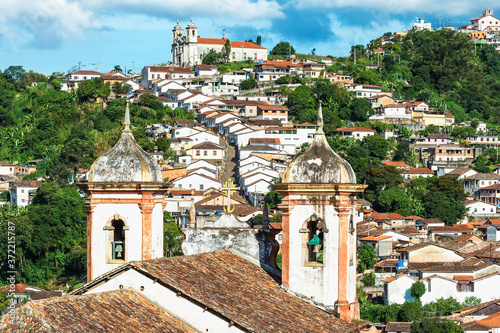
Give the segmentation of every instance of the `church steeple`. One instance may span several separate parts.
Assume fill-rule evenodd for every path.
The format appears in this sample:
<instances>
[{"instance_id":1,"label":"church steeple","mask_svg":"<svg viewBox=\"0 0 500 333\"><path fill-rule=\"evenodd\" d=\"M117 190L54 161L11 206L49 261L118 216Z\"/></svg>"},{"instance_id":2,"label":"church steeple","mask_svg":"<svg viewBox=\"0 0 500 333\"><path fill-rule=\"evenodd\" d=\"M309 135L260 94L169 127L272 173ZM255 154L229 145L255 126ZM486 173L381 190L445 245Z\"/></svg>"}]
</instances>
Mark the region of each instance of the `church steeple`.
<instances>
[{"instance_id":1,"label":"church steeple","mask_svg":"<svg viewBox=\"0 0 500 333\"><path fill-rule=\"evenodd\" d=\"M324 135L323 126L323 118L322 107L322 103L320 99L319 104L319 108L317 118L317 129L316 134Z\"/></svg>"},{"instance_id":2,"label":"church steeple","mask_svg":"<svg viewBox=\"0 0 500 333\"><path fill-rule=\"evenodd\" d=\"M130 122L130 116L129 103L127 100L126 107L126 108L124 120L124 127L125 125L123 132L126 133L127 133L131 132L130 127L131 123Z\"/></svg>"},{"instance_id":3,"label":"church steeple","mask_svg":"<svg viewBox=\"0 0 500 333\"><path fill-rule=\"evenodd\" d=\"M282 282L284 288L328 311L337 312L341 318L348 321L359 318L359 307L356 302L356 238L354 218L357 195L364 191L367 185L358 185L354 171L349 163L332 150L327 141L323 129L323 118L322 105L320 101L317 120L317 129L313 141L306 151L291 162L283 174L282 183L272 185L272 188L283 195L282 203L279 207L282 212L283 237L282 242Z\"/></svg>"},{"instance_id":4,"label":"church steeple","mask_svg":"<svg viewBox=\"0 0 500 333\"><path fill-rule=\"evenodd\" d=\"M135 140L131 130L130 107L127 101L124 119L124 129L118 142L110 149L99 157L91 166L88 177L88 182L77 184L81 189L87 193L86 207L88 208L87 225L87 281L91 281L96 277L107 272L128 261L142 260L163 257L163 222L164 194L169 186L162 181L161 171L156 160L141 148Z\"/></svg>"}]
</instances>

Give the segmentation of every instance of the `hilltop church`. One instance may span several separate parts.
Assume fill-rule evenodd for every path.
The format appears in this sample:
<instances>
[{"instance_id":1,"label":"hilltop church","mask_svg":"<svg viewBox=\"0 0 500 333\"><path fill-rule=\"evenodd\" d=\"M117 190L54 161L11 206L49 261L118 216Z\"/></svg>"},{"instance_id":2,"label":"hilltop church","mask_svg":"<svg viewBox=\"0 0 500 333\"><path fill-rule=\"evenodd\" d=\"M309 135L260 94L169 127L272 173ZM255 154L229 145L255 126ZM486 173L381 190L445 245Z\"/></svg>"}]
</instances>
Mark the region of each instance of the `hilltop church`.
<instances>
[{"instance_id":1,"label":"hilltop church","mask_svg":"<svg viewBox=\"0 0 500 333\"><path fill-rule=\"evenodd\" d=\"M280 208L283 213L282 270L270 269L234 246L167 259L163 253L163 223L164 197L169 185L163 182L158 165L136 142L130 128L130 112L127 104L123 133L118 143L95 161L89 173L89 182L78 185L87 193L88 223L88 282L67 296L29 302L16 310L15 318L1 317L0 330L4 332L28 331L33 332L212 332L357 332L358 328L348 322L359 317L359 308L356 297L356 225L353 220L356 213L356 198L367 186L358 184L352 167L329 147L324 134L321 105L318 114L318 129L309 148L290 163L284 174L282 183L272 186L284 196ZM229 212L225 217L234 218Z\"/></svg>"},{"instance_id":2,"label":"hilltop church","mask_svg":"<svg viewBox=\"0 0 500 333\"><path fill-rule=\"evenodd\" d=\"M194 66L202 63L203 57L212 49L217 52L221 52L227 40L224 34L222 38L204 38L198 37L198 29L191 19L191 21L183 32L178 20L176 25L173 29L172 40L172 60L173 64L184 67ZM263 61L267 60L267 49L252 42L243 42L231 41L231 52L229 56L231 62L238 61L244 61L250 59L257 61Z\"/></svg>"}]
</instances>

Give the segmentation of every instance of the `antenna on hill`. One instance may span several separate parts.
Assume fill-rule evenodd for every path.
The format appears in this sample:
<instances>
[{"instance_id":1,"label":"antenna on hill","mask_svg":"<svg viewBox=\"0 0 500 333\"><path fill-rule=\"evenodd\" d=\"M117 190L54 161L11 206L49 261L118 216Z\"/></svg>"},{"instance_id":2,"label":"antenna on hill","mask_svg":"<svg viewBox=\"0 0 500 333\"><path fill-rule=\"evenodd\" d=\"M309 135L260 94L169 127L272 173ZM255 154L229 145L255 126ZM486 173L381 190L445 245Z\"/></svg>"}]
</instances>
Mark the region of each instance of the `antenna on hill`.
<instances>
[{"instance_id":1,"label":"antenna on hill","mask_svg":"<svg viewBox=\"0 0 500 333\"><path fill-rule=\"evenodd\" d=\"M90 66L91 66L91 70L93 70L93 67L92 66L97 64L95 63L91 63Z\"/></svg>"}]
</instances>

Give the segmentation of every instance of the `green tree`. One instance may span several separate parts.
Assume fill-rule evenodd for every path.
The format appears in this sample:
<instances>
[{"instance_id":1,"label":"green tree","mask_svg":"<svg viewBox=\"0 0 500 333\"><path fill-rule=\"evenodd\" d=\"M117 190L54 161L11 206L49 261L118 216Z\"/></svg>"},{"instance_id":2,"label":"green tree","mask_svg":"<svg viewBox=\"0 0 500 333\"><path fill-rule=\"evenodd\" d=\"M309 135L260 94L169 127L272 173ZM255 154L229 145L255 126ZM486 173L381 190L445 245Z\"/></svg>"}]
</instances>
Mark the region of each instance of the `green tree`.
<instances>
[{"instance_id":1,"label":"green tree","mask_svg":"<svg viewBox=\"0 0 500 333\"><path fill-rule=\"evenodd\" d=\"M468 296L470 297L466 297L464 302L462 304L464 307L481 304L481 299L478 298L474 296Z\"/></svg>"},{"instance_id":2,"label":"green tree","mask_svg":"<svg viewBox=\"0 0 500 333\"><path fill-rule=\"evenodd\" d=\"M435 301L436 305L436 310L441 313L440 314L441 316L445 316L449 315L453 311L459 310L463 307L462 306L458 301L450 296L450 297L445 299L441 298Z\"/></svg>"},{"instance_id":3,"label":"green tree","mask_svg":"<svg viewBox=\"0 0 500 333\"><path fill-rule=\"evenodd\" d=\"M256 40L256 44L260 46L261 46L262 39L260 35L258 36L257 36Z\"/></svg>"},{"instance_id":4,"label":"green tree","mask_svg":"<svg viewBox=\"0 0 500 333\"><path fill-rule=\"evenodd\" d=\"M316 102L312 95L312 91L310 87L306 85L301 85L289 94L288 98L285 104L289 110L289 116L296 118L299 118L301 114L309 112L316 109Z\"/></svg>"},{"instance_id":5,"label":"green tree","mask_svg":"<svg viewBox=\"0 0 500 333\"><path fill-rule=\"evenodd\" d=\"M373 115L374 112L372 108L371 104L368 99L362 98L356 98L351 102L351 106L350 107L352 111L351 114L351 120L354 121L362 122L367 121L369 117Z\"/></svg>"},{"instance_id":6,"label":"green tree","mask_svg":"<svg viewBox=\"0 0 500 333\"><path fill-rule=\"evenodd\" d=\"M420 301L421 297L425 294L426 290L424 283L420 281L415 281L417 282L413 283L410 289L410 293L412 297L414 297L419 303Z\"/></svg>"},{"instance_id":7,"label":"green tree","mask_svg":"<svg viewBox=\"0 0 500 333\"><path fill-rule=\"evenodd\" d=\"M401 321L407 322L411 322L416 321L422 318L423 315L422 308L421 304L418 302L406 302L402 305L401 309L400 316Z\"/></svg>"},{"instance_id":8,"label":"green tree","mask_svg":"<svg viewBox=\"0 0 500 333\"><path fill-rule=\"evenodd\" d=\"M464 331L458 324L450 320L442 318L436 317L430 318L423 318L417 321L414 321L411 326L411 333L463 333Z\"/></svg>"},{"instance_id":9,"label":"green tree","mask_svg":"<svg viewBox=\"0 0 500 333\"><path fill-rule=\"evenodd\" d=\"M222 49L222 56L224 60L224 62L229 62L231 53L231 41L228 39L226 39L225 44Z\"/></svg>"},{"instance_id":10,"label":"green tree","mask_svg":"<svg viewBox=\"0 0 500 333\"><path fill-rule=\"evenodd\" d=\"M182 252L180 246L184 238L184 234L180 230L173 218L171 216L169 212L165 211L164 214L164 251L166 255L170 257L173 256L178 256L182 255Z\"/></svg>"},{"instance_id":11,"label":"green tree","mask_svg":"<svg viewBox=\"0 0 500 333\"><path fill-rule=\"evenodd\" d=\"M288 42L284 41L280 41L280 42L276 44L270 52L270 55L283 55L281 56L295 54L295 50L292 45Z\"/></svg>"},{"instance_id":12,"label":"green tree","mask_svg":"<svg viewBox=\"0 0 500 333\"><path fill-rule=\"evenodd\" d=\"M361 280L364 286L374 286L375 284L375 277L374 273L369 273L371 274L364 274Z\"/></svg>"},{"instance_id":13,"label":"green tree","mask_svg":"<svg viewBox=\"0 0 500 333\"><path fill-rule=\"evenodd\" d=\"M375 251L373 247L366 244L364 244L358 249L357 253L357 257L359 260L358 266L358 271L359 273L363 273L366 269L372 269L376 262L376 255Z\"/></svg>"},{"instance_id":14,"label":"green tree","mask_svg":"<svg viewBox=\"0 0 500 333\"><path fill-rule=\"evenodd\" d=\"M220 52L216 52L214 49L210 49L203 57L202 60L202 64L211 65L216 65L225 63L224 59L224 55Z\"/></svg>"},{"instance_id":15,"label":"green tree","mask_svg":"<svg viewBox=\"0 0 500 333\"><path fill-rule=\"evenodd\" d=\"M243 90L247 90L252 89L257 87L257 81L252 77L247 78L249 79L243 80L240 84L240 89Z\"/></svg>"},{"instance_id":16,"label":"green tree","mask_svg":"<svg viewBox=\"0 0 500 333\"><path fill-rule=\"evenodd\" d=\"M362 147L368 149L370 156L382 160L387 156L389 148L390 148L390 144L387 140L380 136L374 136L370 136L364 137L362 143Z\"/></svg>"},{"instance_id":17,"label":"green tree","mask_svg":"<svg viewBox=\"0 0 500 333\"><path fill-rule=\"evenodd\" d=\"M412 204L410 198L406 194L404 190L398 187L392 187L381 191L377 199L376 205L378 210L378 206L384 212L395 212L400 214L404 216L412 215Z\"/></svg>"},{"instance_id":18,"label":"green tree","mask_svg":"<svg viewBox=\"0 0 500 333\"><path fill-rule=\"evenodd\" d=\"M156 142L157 145L159 150L166 152L170 147L170 141L165 137L161 137L157 139Z\"/></svg>"},{"instance_id":19,"label":"green tree","mask_svg":"<svg viewBox=\"0 0 500 333\"><path fill-rule=\"evenodd\" d=\"M115 72L119 72L123 73L123 71L120 65L115 65L112 71Z\"/></svg>"}]
</instances>

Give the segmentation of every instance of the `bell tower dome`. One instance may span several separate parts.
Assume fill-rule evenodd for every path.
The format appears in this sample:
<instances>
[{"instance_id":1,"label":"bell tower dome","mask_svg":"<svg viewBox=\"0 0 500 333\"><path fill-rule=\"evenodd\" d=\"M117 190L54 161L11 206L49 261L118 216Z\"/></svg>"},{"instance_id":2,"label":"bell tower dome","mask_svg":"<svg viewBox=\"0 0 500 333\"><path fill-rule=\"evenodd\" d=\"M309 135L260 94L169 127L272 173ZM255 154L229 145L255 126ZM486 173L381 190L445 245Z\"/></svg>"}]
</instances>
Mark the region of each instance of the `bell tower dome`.
<instances>
[{"instance_id":1,"label":"bell tower dome","mask_svg":"<svg viewBox=\"0 0 500 333\"><path fill-rule=\"evenodd\" d=\"M98 158L91 167L88 175L89 182L77 184L87 195L86 205L87 213L87 281L90 281L124 263L135 260L145 260L154 258L163 257L163 210L165 206L164 195L168 187L162 180L161 171L156 161L137 144L130 128L130 110L127 102L124 123L125 127L119 140L113 147Z\"/></svg>"},{"instance_id":2,"label":"bell tower dome","mask_svg":"<svg viewBox=\"0 0 500 333\"><path fill-rule=\"evenodd\" d=\"M364 191L366 185L357 185L355 173L349 163L331 149L327 142L323 129L322 107L320 102L318 114L318 128L312 143L305 152L294 159L286 169L281 183L271 186L284 196L281 203L283 236L282 241L282 284L285 289L327 311L338 313L342 319L349 321L359 318L359 307L355 296L356 292L356 227L354 221L356 201L356 196Z\"/></svg>"}]
</instances>

